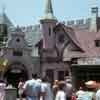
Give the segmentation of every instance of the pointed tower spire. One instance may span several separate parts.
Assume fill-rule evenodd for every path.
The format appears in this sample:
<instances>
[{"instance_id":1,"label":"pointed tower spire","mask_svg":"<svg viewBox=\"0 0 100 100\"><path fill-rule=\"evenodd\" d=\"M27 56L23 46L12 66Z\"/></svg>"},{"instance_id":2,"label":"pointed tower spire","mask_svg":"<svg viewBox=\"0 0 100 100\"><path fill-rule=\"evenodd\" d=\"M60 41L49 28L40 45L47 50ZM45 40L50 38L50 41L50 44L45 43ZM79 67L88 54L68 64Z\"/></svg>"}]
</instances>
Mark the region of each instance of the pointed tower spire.
<instances>
[{"instance_id":1,"label":"pointed tower spire","mask_svg":"<svg viewBox=\"0 0 100 100\"><path fill-rule=\"evenodd\" d=\"M6 8L4 4L2 7L2 12L1 17L0 24L6 24L5 21L5 10Z\"/></svg>"},{"instance_id":2,"label":"pointed tower spire","mask_svg":"<svg viewBox=\"0 0 100 100\"><path fill-rule=\"evenodd\" d=\"M46 5L45 12L46 14L50 13L53 14L53 10L51 0L46 0Z\"/></svg>"},{"instance_id":3,"label":"pointed tower spire","mask_svg":"<svg viewBox=\"0 0 100 100\"><path fill-rule=\"evenodd\" d=\"M8 26L8 27L12 27L13 29L14 26L10 19L8 17L6 13L6 7L3 3L2 8L2 12L0 14L0 24L4 24Z\"/></svg>"},{"instance_id":4,"label":"pointed tower spire","mask_svg":"<svg viewBox=\"0 0 100 100\"><path fill-rule=\"evenodd\" d=\"M55 16L54 15L53 11L52 4L51 0L45 0L45 14L43 18L44 19L57 20Z\"/></svg>"}]
</instances>

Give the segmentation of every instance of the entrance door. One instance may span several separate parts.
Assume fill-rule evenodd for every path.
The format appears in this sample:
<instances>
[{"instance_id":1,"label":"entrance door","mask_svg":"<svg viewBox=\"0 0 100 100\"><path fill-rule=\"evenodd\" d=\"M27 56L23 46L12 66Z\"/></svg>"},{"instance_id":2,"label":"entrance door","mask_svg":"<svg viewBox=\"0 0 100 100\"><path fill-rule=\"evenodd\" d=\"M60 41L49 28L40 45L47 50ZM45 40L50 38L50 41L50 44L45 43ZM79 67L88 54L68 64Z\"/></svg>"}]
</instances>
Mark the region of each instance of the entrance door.
<instances>
[{"instance_id":1,"label":"entrance door","mask_svg":"<svg viewBox=\"0 0 100 100\"><path fill-rule=\"evenodd\" d=\"M13 86L17 88L18 84L21 78L22 79L25 81L28 79L27 73L23 70L22 70L18 73L19 72L14 72L10 70L8 71L7 71L4 77L6 78L8 84L12 84Z\"/></svg>"},{"instance_id":2,"label":"entrance door","mask_svg":"<svg viewBox=\"0 0 100 100\"><path fill-rule=\"evenodd\" d=\"M58 80L64 80L64 71L58 71Z\"/></svg>"},{"instance_id":3,"label":"entrance door","mask_svg":"<svg viewBox=\"0 0 100 100\"><path fill-rule=\"evenodd\" d=\"M46 71L46 75L49 79L51 83L54 81L54 71L51 69L47 69Z\"/></svg>"}]
</instances>

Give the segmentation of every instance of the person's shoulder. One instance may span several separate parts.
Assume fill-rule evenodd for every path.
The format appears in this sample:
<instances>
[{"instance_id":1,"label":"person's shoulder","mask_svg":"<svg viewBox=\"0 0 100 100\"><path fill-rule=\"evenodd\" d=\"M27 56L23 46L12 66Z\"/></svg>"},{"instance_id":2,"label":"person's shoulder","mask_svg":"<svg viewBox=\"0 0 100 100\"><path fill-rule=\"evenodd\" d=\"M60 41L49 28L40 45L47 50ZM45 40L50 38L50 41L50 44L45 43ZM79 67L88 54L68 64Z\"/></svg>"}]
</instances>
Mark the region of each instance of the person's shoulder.
<instances>
[{"instance_id":1,"label":"person's shoulder","mask_svg":"<svg viewBox=\"0 0 100 100\"><path fill-rule=\"evenodd\" d=\"M70 83L66 83L66 86L72 87L72 84Z\"/></svg>"},{"instance_id":2,"label":"person's shoulder","mask_svg":"<svg viewBox=\"0 0 100 100\"><path fill-rule=\"evenodd\" d=\"M96 94L100 94L100 89L98 90L97 90Z\"/></svg>"},{"instance_id":3,"label":"person's shoulder","mask_svg":"<svg viewBox=\"0 0 100 100\"><path fill-rule=\"evenodd\" d=\"M98 92L100 92L100 89L98 89Z\"/></svg>"},{"instance_id":4,"label":"person's shoulder","mask_svg":"<svg viewBox=\"0 0 100 100\"><path fill-rule=\"evenodd\" d=\"M60 91L62 90L58 91L59 96L60 95L64 93L64 91Z\"/></svg>"},{"instance_id":5,"label":"person's shoulder","mask_svg":"<svg viewBox=\"0 0 100 100\"><path fill-rule=\"evenodd\" d=\"M47 83L43 83L44 86L49 86L49 84Z\"/></svg>"},{"instance_id":6,"label":"person's shoulder","mask_svg":"<svg viewBox=\"0 0 100 100\"><path fill-rule=\"evenodd\" d=\"M27 80L26 82L25 80L25 84L27 84L31 82L31 80Z\"/></svg>"},{"instance_id":7,"label":"person's shoulder","mask_svg":"<svg viewBox=\"0 0 100 100\"><path fill-rule=\"evenodd\" d=\"M41 87L47 87L47 84L45 83L41 83Z\"/></svg>"},{"instance_id":8,"label":"person's shoulder","mask_svg":"<svg viewBox=\"0 0 100 100\"><path fill-rule=\"evenodd\" d=\"M86 91L80 90L75 93L77 94L84 94L85 92Z\"/></svg>"}]
</instances>

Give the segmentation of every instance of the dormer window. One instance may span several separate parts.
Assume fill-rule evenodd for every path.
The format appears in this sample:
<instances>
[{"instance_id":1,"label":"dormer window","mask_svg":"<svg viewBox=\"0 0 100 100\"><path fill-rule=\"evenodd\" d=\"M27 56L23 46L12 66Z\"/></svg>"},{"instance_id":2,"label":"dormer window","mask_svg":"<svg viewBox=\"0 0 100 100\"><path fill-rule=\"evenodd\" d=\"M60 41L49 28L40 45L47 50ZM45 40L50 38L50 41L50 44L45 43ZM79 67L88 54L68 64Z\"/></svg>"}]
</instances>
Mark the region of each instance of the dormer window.
<instances>
[{"instance_id":1,"label":"dormer window","mask_svg":"<svg viewBox=\"0 0 100 100\"><path fill-rule=\"evenodd\" d=\"M96 47L100 47L100 40L95 40L95 45Z\"/></svg>"}]
</instances>

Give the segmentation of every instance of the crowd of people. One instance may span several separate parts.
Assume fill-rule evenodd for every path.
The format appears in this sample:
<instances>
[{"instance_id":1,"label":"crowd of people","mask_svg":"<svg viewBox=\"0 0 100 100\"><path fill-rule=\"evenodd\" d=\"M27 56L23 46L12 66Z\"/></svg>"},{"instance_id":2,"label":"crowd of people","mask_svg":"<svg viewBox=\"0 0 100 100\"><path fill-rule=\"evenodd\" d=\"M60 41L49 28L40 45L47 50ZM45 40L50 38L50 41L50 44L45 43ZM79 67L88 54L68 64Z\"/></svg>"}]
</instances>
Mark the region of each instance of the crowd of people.
<instances>
[{"instance_id":1,"label":"crowd of people","mask_svg":"<svg viewBox=\"0 0 100 100\"><path fill-rule=\"evenodd\" d=\"M59 81L60 80L55 80L53 84L52 85L47 77L43 77L42 79L38 78L36 74L34 74L33 76L32 74L32 79L29 80L24 83L21 81L20 81L18 86L19 90L19 94L20 100L22 100L21 94L24 93L25 95L26 100L100 100L100 83L95 81L91 81L85 82L85 87L80 86L79 89L80 90L75 90L72 85L71 81L67 80L67 79Z\"/></svg>"},{"instance_id":2,"label":"crowd of people","mask_svg":"<svg viewBox=\"0 0 100 100\"><path fill-rule=\"evenodd\" d=\"M95 81L89 81L84 83L84 87L80 85L78 90L74 89L70 80L68 79L58 81L60 80L54 80L54 81L52 84L50 81L47 76L46 76L42 78L38 78L38 76L36 74L32 74L32 79L30 79L24 82L23 79L20 79L18 86L18 91L19 99L22 100L23 100L23 94L25 99L26 100L100 100L100 83ZM3 82L5 81L0 81L0 100L4 100L5 93L4 88L5 90L6 84ZM13 87L10 85L6 86L9 87Z\"/></svg>"},{"instance_id":3,"label":"crowd of people","mask_svg":"<svg viewBox=\"0 0 100 100\"><path fill-rule=\"evenodd\" d=\"M71 96L73 88L72 90L72 84L68 81L65 80L61 81L55 80L54 83L51 83L49 79L46 76L40 79L41 78L38 78L36 74L33 74L32 77L32 79L28 80L25 82L24 83L21 79L18 85L19 92L18 90L20 100L24 99L22 97L23 92L25 95L26 100L71 100Z\"/></svg>"}]
</instances>

